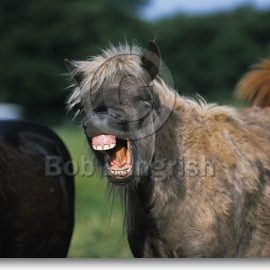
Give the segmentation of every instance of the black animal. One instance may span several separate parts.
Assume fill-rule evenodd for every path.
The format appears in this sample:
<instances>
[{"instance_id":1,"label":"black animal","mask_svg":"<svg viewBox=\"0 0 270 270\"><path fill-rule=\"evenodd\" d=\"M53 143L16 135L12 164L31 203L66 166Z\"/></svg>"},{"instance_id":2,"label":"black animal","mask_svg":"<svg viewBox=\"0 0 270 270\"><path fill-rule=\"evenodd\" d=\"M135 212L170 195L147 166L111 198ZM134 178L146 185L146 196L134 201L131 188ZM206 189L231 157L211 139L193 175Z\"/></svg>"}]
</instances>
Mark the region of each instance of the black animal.
<instances>
[{"instance_id":1,"label":"black animal","mask_svg":"<svg viewBox=\"0 0 270 270\"><path fill-rule=\"evenodd\" d=\"M74 187L72 167L67 174L62 167L71 160L68 150L56 134L51 130L41 125L22 121L0 121L0 257L18 257L23 258L28 257L65 257L67 254L73 229L74 205ZM61 165L61 170L57 173L46 173L46 159L50 157L57 159Z\"/></svg>"}]
</instances>

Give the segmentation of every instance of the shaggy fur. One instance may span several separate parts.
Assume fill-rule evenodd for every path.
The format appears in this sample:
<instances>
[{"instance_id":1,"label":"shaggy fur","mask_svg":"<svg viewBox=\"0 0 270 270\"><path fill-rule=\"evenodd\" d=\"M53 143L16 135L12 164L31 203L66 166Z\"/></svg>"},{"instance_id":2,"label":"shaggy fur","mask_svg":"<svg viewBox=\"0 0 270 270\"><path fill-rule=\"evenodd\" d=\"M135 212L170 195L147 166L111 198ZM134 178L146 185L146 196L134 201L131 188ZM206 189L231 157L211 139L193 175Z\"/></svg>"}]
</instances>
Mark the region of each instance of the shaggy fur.
<instances>
[{"instance_id":1,"label":"shaggy fur","mask_svg":"<svg viewBox=\"0 0 270 270\"><path fill-rule=\"evenodd\" d=\"M168 104L174 104L169 118L154 134L154 145L144 143L144 153L153 152L148 172L138 180L120 188L124 192L128 238L132 252L137 257L270 257L270 108L261 109L270 105L270 100L267 98L270 92L269 81L270 66L264 62L257 70L248 74L240 83L239 95L253 101L256 106L239 113L235 108L206 103L203 99L195 100L176 95L162 80L157 78L153 80L153 92L157 95L161 108L166 108ZM68 102L70 108L86 99L90 92L89 84L95 85L97 91L104 82L118 81L117 76L122 76L123 72L139 76L143 73L140 52L137 47L121 47L112 47L101 55L84 62L76 62L72 75L80 74L81 81L76 80L78 84ZM187 164L198 164L207 169L207 173L185 173ZM168 167L161 169L154 163L159 160L172 161L183 161L174 164L173 172ZM93 83L94 73L97 76ZM81 105L88 114L87 108Z\"/></svg>"}]
</instances>

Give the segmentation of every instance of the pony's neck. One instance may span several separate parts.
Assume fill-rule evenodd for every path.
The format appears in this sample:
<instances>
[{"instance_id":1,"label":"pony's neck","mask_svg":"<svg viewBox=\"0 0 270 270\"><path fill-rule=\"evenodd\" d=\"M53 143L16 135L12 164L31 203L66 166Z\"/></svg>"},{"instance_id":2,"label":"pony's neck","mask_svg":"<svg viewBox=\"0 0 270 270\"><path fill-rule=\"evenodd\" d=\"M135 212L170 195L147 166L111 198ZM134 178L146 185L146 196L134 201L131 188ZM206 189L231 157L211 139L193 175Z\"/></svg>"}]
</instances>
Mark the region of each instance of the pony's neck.
<instances>
[{"instance_id":1,"label":"pony's neck","mask_svg":"<svg viewBox=\"0 0 270 270\"><path fill-rule=\"evenodd\" d=\"M132 234L133 231L144 231L150 228L155 231L157 217L169 214L166 210L166 204L173 198L177 198L183 193L184 187L184 179L173 174L172 168L175 164L179 151L176 147L176 141L174 129L175 125L171 125L175 120L173 113L165 124L156 134L156 149L154 158L147 176L142 176L136 185L127 190L127 199L128 206L126 210L126 224L128 232ZM164 149L159 148L160 145L163 145Z\"/></svg>"},{"instance_id":2,"label":"pony's neck","mask_svg":"<svg viewBox=\"0 0 270 270\"><path fill-rule=\"evenodd\" d=\"M126 214L134 217L142 215L147 215L147 219L165 214L164 210L167 203L174 198L179 199L184 196L185 192L184 155L185 151L182 141L182 135L184 132L186 121L190 121L187 116L194 109L185 100L174 91L170 89L162 82L154 82L154 90L158 95L161 105L170 110L170 115L159 129L155 133L155 147L154 156L149 169L148 175L141 177L136 188L130 189L129 194L130 201L129 203L131 212Z\"/></svg>"},{"instance_id":3,"label":"pony's neck","mask_svg":"<svg viewBox=\"0 0 270 270\"><path fill-rule=\"evenodd\" d=\"M162 127L156 132L156 142L154 158L151 167L151 177L152 191L151 204L154 215L158 215L162 210L169 200L173 198L177 199L184 193L185 181L183 172L184 168L183 157L183 152L181 148L181 125L182 121L178 114L173 111Z\"/></svg>"}]
</instances>

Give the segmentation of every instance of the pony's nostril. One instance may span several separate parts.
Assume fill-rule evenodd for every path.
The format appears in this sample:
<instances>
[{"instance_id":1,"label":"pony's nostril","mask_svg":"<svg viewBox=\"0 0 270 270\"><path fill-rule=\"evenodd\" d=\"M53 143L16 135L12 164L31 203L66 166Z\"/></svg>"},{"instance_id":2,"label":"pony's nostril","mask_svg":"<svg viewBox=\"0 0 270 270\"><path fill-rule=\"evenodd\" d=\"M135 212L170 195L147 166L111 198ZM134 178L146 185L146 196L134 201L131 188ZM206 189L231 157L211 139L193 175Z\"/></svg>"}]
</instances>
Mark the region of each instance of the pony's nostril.
<instances>
[{"instance_id":1,"label":"pony's nostril","mask_svg":"<svg viewBox=\"0 0 270 270\"><path fill-rule=\"evenodd\" d=\"M107 112L107 107L105 106L100 106L96 108L93 110L97 113L102 113Z\"/></svg>"},{"instance_id":2,"label":"pony's nostril","mask_svg":"<svg viewBox=\"0 0 270 270\"><path fill-rule=\"evenodd\" d=\"M118 120L125 120L126 118L125 113L124 112L116 111L110 111L110 115L114 118Z\"/></svg>"}]
</instances>

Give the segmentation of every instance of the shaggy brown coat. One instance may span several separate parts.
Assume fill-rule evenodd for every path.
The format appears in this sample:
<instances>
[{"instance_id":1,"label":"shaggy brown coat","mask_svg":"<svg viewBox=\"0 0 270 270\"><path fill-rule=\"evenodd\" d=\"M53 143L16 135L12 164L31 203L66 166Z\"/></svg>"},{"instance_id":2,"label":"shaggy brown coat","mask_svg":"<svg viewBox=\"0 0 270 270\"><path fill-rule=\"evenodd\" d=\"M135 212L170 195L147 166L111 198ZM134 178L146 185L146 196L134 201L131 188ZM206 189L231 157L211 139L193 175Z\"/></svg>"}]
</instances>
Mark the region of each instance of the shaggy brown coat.
<instances>
[{"instance_id":1,"label":"shaggy brown coat","mask_svg":"<svg viewBox=\"0 0 270 270\"><path fill-rule=\"evenodd\" d=\"M125 187L126 197L127 232L131 250L136 257L270 257L270 107L270 68L269 61L265 61L243 79L239 85L238 93L242 98L249 99L254 106L241 112L229 107L207 104L202 100L196 101L177 95L171 115L163 126L155 134L154 160L178 161L173 170L163 171L164 176L160 178L160 170L152 162L150 167L151 175L142 177L139 182ZM102 55L87 61L75 62L76 67L72 74L75 78L79 74L81 79L69 101L70 107L80 104L87 97L94 74L100 79L93 83L108 81L105 76L114 76L121 69L140 77L140 65L139 50L120 47L107 50ZM161 80L155 79L153 83L153 89L163 107L167 106L175 96ZM145 145L145 153L152 151L151 146ZM204 168L203 173L198 167ZM115 60L109 62L110 57Z\"/></svg>"}]
</instances>

